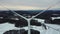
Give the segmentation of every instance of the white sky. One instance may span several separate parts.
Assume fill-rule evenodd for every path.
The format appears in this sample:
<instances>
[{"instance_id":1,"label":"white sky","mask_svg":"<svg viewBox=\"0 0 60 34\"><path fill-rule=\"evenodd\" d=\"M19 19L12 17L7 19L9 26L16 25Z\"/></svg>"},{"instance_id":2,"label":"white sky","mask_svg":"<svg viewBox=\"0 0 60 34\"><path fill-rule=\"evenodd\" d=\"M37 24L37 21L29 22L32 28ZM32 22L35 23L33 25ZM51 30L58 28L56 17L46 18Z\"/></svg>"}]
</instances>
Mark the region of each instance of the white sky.
<instances>
[{"instance_id":1,"label":"white sky","mask_svg":"<svg viewBox=\"0 0 60 34\"><path fill-rule=\"evenodd\" d=\"M58 3L60 0L0 0L0 4L1 4L5 6L9 8L10 9L24 10L35 9L45 9L46 8L50 5L52 5ZM60 10L60 4L58 4L58 5L53 8L59 8ZM3 9L7 9L2 7L1 6L1 5L0 6L1 11Z\"/></svg>"}]
</instances>

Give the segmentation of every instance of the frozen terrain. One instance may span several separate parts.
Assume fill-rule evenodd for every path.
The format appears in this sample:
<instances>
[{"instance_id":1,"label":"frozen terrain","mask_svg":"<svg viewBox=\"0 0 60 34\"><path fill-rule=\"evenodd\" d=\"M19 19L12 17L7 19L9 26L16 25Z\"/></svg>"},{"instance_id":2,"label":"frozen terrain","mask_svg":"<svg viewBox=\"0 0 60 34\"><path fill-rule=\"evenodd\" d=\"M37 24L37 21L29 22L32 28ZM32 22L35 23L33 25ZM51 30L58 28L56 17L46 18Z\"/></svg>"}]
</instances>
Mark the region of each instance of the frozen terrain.
<instances>
[{"instance_id":1,"label":"frozen terrain","mask_svg":"<svg viewBox=\"0 0 60 34\"><path fill-rule=\"evenodd\" d=\"M40 27L36 26L31 26L34 28L31 28L39 31L40 31L41 34L60 34L60 31L57 31L51 28L48 28L46 31L41 25ZM19 30L21 28L17 28L13 25L15 24L5 23L4 24L0 24L0 34L2 34L6 31L7 31L15 29L16 31L16 29ZM60 29L60 25L56 25L50 24L45 24L56 29ZM22 28L26 30L29 28L27 27Z\"/></svg>"}]
</instances>

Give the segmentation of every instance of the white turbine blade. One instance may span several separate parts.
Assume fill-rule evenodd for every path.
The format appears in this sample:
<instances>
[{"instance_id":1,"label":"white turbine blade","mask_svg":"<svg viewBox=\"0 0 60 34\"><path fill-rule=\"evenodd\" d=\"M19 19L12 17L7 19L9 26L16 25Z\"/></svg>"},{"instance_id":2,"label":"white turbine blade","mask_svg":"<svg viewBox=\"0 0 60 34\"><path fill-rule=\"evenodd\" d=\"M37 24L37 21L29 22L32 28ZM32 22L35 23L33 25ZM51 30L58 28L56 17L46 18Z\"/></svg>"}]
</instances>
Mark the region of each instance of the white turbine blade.
<instances>
[{"instance_id":1,"label":"white turbine blade","mask_svg":"<svg viewBox=\"0 0 60 34\"><path fill-rule=\"evenodd\" d=\"M50 6L44 10L37 14L38 15L32 16L31 20L32 19L43 13L47 10L60 3L60 1L58 2L57 3Z\"/></svg>"},{"instance_id":2,"label":"white turbine blade","mask_svg":"<svg viewBox=\"0 0 60 34\"><path fill-rule=\"evenodd\" d=\"M25 19L26 21L27 19L27 18L13 11L12 12L21 17Z\"/></svg>"},{"instance_id":3,"label":"white turbine blade","mask_svg":"<svg viewBox=\"0 0 60 34\"><path fill-rule=\"evenodd\" d=\"M32 19L39 15L43 13L47 10L58 4L59 4L60 1L55 4L50 6L45 10L44 10L31 18ZM60 32L59 30L52 27L46 25L46 26L51 28L59 32ZM41 23L44 24L45 26L45 23Z\"/></svg>"},{"instance_id":4,"label":"white turbine blade","mask_svg":"<svg viewBox=\"0 0 60 34\"><path fill-rule=\"evenodd\" d=\"M0 4L1 5L3 6L0 7L3 7L9 10L19 16L25 19L28 19L23 16L17 13L12 10L11 10L4 6L5 5Z\"/></svg>"}]
</instances>

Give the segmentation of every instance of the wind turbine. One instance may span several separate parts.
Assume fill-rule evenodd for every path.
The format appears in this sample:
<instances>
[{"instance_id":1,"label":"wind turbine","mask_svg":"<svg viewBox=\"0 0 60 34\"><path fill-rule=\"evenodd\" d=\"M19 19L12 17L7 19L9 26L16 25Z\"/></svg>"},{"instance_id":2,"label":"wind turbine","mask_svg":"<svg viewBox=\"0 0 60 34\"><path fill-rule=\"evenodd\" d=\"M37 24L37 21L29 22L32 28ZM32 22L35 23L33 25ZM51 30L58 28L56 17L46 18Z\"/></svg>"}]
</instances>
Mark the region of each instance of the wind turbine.
<instances>
[{"instance_id":1,"label":"wind turbine","mask_svg":"<svg viewBox=\"0 0 60 34\"><path fill-rule=\"evenodd\" d=\"M43 13L47 10L58 4L59 2L55 4L50 6L36 15L31 17L32 18L27 18L17 13L12 10L10 11L21 17L25 19L26 21L27 19L28 25L28 34L32 34L30 32L31 26L30 25L30 21L37 16ZM51 28L57 31L59 30L56 29L51 27L46 25L46 26ZM7 8L5 9L11 10L9 9L3 5L2 7ZM44 24L46 23L41 23ZM2 5L1 3L0 5Z\"/></svg>"}]
</instances>

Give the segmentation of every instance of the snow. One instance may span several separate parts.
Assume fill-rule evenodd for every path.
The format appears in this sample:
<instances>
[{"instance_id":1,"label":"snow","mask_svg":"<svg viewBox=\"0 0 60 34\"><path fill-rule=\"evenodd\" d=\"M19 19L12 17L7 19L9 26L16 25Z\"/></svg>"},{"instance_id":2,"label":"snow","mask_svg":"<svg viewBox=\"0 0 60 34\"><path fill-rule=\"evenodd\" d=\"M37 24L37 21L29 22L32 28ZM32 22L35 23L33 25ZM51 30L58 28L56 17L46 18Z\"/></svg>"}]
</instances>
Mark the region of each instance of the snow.
<instances>
[{"instance_id":1,"label":"snow","mask_svg":"<svg viewBox=\"0 0 60 34\"><path fill-rule=\"evenodd\" d=\"M32 26L31 25L32 29L40 31L41 34L60 34L60 31L57 31L51 28L49 28L46 30L41 26ZM18 28L13 25L15 24L5 23L4 24L0 24L0 34L2 34L6 31L7 31L15 29L16 30L17 29L18 30L22 28ZM50 24L45 24L47 25L54 28L59 30L60 29L60 25L56 25ZM27 27L23 27L23 29L27 30L29 28Z\"/></svg>"}]
</instances>

